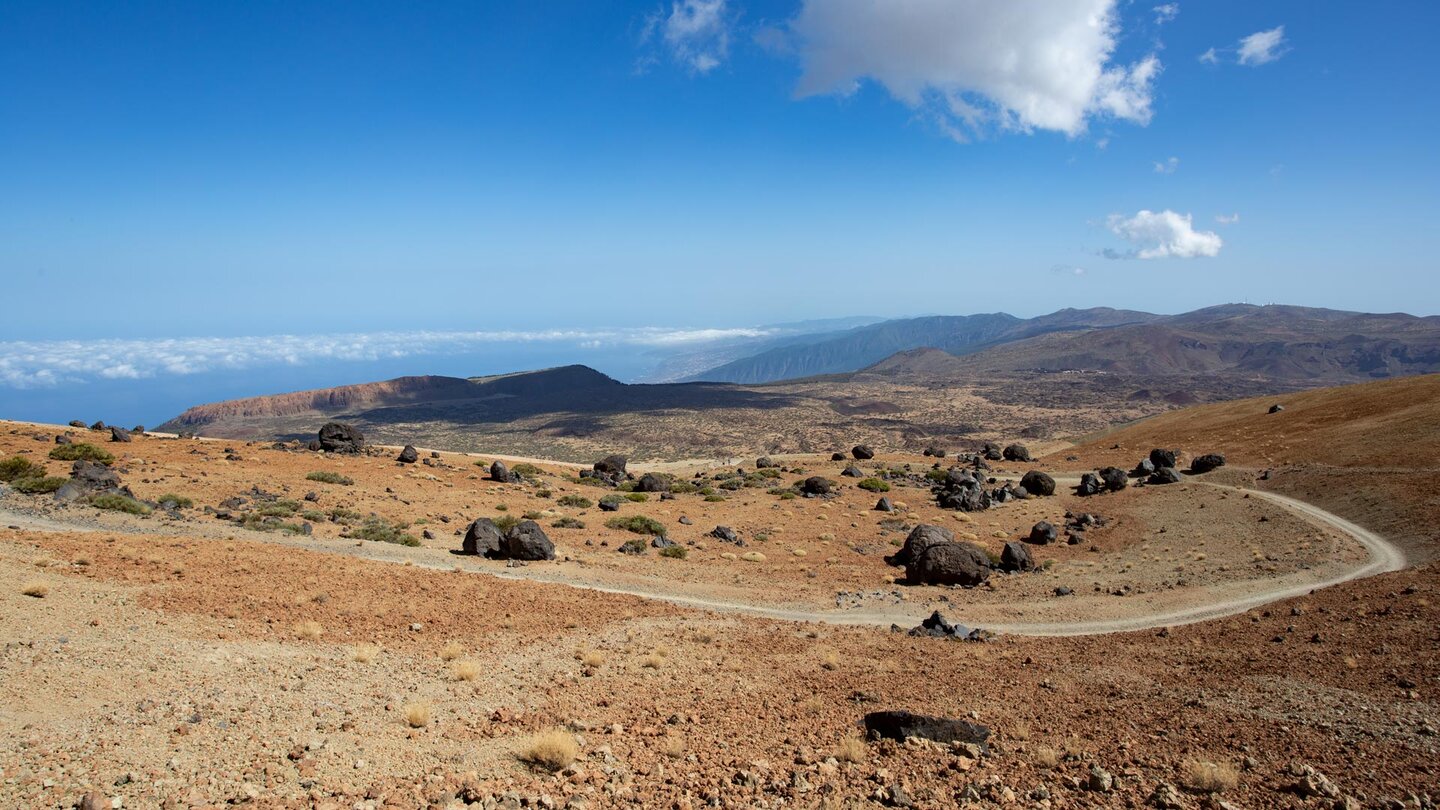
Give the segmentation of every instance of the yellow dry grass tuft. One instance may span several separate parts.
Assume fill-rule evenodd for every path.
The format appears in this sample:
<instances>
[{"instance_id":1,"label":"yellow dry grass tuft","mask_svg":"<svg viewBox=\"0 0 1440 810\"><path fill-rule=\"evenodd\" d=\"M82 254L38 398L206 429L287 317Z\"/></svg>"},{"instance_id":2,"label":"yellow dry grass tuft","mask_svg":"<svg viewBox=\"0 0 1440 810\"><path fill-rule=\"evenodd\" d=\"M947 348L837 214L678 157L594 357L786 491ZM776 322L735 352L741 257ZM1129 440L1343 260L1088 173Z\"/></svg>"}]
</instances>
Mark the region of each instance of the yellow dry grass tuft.
<instances>
[{"instance_id":1,"label":"yellow dry grass tuft","mask_svg":"<svg viewBox=\"0 0 1440 810\"><path fill-rule=\"evenodd\" d=\"M573 735L562 730L554 729L537 735L529 739L524 747L519 753L519 758L527 763L553 771L558 771L572 764L578 755L578 747Z\"/></svg>"},{"instance_id":2,"label":"yellow dry grass tuft","mask_svg":"<svg viewBox=\"0 0 1440 810\"><path fill-rule=\"evenodd\" d=\"M352 651L352 660L359 663L370 663L378 656L380 649L378 645L365 643L356 645Z\"/></svg>"},{"instance_id":3,"label":"yellow dry grass tuft","mask_svg":"<svg viewBox=\"0 0 1440 810\"><path fill-rule=\"evenodd\" d=\"M1060 760L1060 754L1055 748L1043 745L1041 746L1035 746L1031 751L1031 760L1033 764L1040 768L1051 769L1058 767Z\"/></svg>"},{"instance_id":4,"label":"yellow dry grass tuft","mask_svg":"<svg viewBox=\"0 0 1440 810\"><path fill-rule=\"evenodd\" d=\"M481 668L478 662L466 660L456 662L453 668L454 674L458 680L467 681L473 681L477 679L481 672Z\"/></svg>"},{"instance_id":5,"label":"yellow dry grass tuft","mask_svg":"<svg viewBox=\"0 0 1440 810\"><path fill-rule=\"evenodd\" d=\"M1225 762L1215 762L1204 760L1187 760L1182 764L1181 778L1184 785L1192 790L1208 793L1218 793L1234 789L1239 783L1239 773L1235 766Z\"/></svg>"},{"instance_id":6,"label":"yellow dry grass tuft","mask_svg":"<svg viewBox=\"0 0 1440 810\"><path fill-rule=\"evenodd\" d=\"M840 741L833 755L838 761L856 763L862 763L868 761L868 750L863 740L855 736L848 736Z\"/></svg>"},{"instance_id":7,"label":"yellow dry grass tuft","mask_svg":"<svg viewBox=\"0 0 1440 810\"><path fill-rule=\"evenodd\" d=\"M825 670L833 671L839 668L840 661L838 655L835 651L831 650L825 652L822 658L821 665Z\"/></svg>"},{"instance_id":8,"label":"yellow dry grass tuft","mask_svg":"<svg viewBox=\"0 0 1440 810\"><path fill-rule=\"evenodd\" d=\"M431 722L432 706L429 701L413 701L402 706L402 716L407 725L413 728L421 728L426 726Z\"/></svg>"},{"instance_id":9,"label":"yellow dry grass tuft","mask_svg":"<svg viewBox=\"0 0 1440 810\"><path fill-rule=\"evenodd\" d=\"M49 592L49 585L41 581L36 580L26 582L22 587L21 592L23 595L35 598L45 598Z\"/></svg>"},{"instance_id":10,"label":"yellow dry grass tuft","mask_svg":"<svg viewBox=\"0 0 1440 810\"><path fill-rule=\"evenodd\" d=\"M441 650L439 654L442 661L452 661L459 657L463 652L463 647L457 642L452 641L444 646Z\"/></svg>"},{"instance_id":11,"label":"yellow dry grass tuft","mask_svg":"<svg viewBox=\"0 0 1440 810\"><path fill-rule=\"evenodd\" d=\"M678 759L685 753L685 745L683 739L678 736L667 736L660 745L660 752L665 756Z\"/></svg>"},{"instance_id":12,"label":"yellow dry grass tuft","mask_svg":"<svg viewBox=\"0 0 1440 810\"><path fill-rule=\"evenodd\" d=\"M322 626L317 622L313 620L306 620L296 624L293 629L296 637L311 641L318 641L323 634L324 630Z\"/></svg>"},{"instance_id":13,"label":"yellow dry grass tuft","mask_svg":"<svg viewBox=\"0 0 1440 810\"><path fill-rule=\"evenodd\" d=\"M591 651L585 652L580 656L580 660L583 666L592 669L596 669L604 665L606 659L603 653L592 649Z\"/></svg>"},{"instance_id":14,"label":"yellow dry grass tuft","mask_svg":"<svg viewBox=\"0 0 1440 810\"><path fill-rule=\"evenodd\" d=\"M663 665L664 659L658 654L652 653L641 660L641 666L645 668L658 669Z\"/></svg>"}]
</instances>

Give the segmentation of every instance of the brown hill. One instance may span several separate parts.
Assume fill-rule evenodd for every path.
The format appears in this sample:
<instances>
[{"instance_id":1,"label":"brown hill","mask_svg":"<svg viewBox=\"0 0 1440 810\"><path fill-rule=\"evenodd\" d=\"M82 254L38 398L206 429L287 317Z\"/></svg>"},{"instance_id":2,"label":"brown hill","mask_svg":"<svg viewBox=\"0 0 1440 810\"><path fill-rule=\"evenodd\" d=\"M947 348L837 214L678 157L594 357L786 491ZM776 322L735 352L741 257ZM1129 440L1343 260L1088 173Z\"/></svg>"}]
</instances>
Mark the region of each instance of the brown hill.
<instances>
[{"instance_id":1,"label":"brown hill","mask_svg":"<svg viewBox=\"0 0 1440 810\"><path fill-rule=\"evenodd\" d=\"M1090 437L1076 447L1057 452L1057 456L1076 456L1081 463L1096 467L1114 464L1128 469L1152 447L1176 448L1191 456L1209 452L1223 452L1232 468L1229 475L1244 475L1247 484L1262 470L1269 470L1269 477L1254 484L1310 501L1398 541L1417 559L1433 559L1440 551L1436 527L1440 525L1440 497L1433 481L1440 470L1440 375L1427 375L1198 406L1159 415ZM1277 403L1285 409L1273 414L1268 411Z\"/></svg>"}]
</instances>

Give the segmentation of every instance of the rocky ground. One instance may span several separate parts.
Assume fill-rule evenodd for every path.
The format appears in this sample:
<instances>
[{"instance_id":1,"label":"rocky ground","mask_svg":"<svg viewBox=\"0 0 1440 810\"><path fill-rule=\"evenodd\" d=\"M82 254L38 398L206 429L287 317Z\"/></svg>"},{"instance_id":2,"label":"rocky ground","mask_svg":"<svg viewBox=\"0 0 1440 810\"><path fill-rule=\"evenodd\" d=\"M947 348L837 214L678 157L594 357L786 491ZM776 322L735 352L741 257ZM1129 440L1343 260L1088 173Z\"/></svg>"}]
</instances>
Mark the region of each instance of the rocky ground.
<instances>
[{"instance_id":1,"label":"rocky ground","mask_svg":"<svg viewBox=\"0 0 1440 810\"><path fill-rule=\"evenodd\" d=\"M1135 614L1345 566L1364 556L1347 536L1275 505L1196 481L1082 499L1071 495L1021 501L959 518L934 506L926 487L893 485L897 514L874 512L879 493L859 489L826 457L782 459L784 483L818 472L841 485L833 499L783 499L762 486L628 502L615 513L558 504L566 494L595 500L611 491L570 481L576 469L547 463L524 484L487 481L489 460L450 454L403 466L392 455L341 457L264 446L140 438L116 444L74 431L119 456L114 466L138 499L190 498L192 505L139 517L11 493L0 504L17 528L0 530L0 620L6 645L0 660L0 804L25 807L112 806L416 807L477 806L888 806L1427 807L1440 792L1440 644L1435 571L1429 565L1347 583L1212 622L1098 636L1046 638L1004 633L985 643L918 637L877 626L772 619L734 611L734 605L912 621L937 606L952 617L1062 621ZM1042 573L991 577L992 588L962 589L900 585L884 559L911 524L940 523L994 552L1034 524L1084 510L1110 518L1081 544L1034 547L1052 566ZM559 560L517 567L450 554L470 518L534 512L556 543ZM862 740L864 715L890 708L971 720L992 730L987 746ZM685 559L617 553L631 533L603 527L609 517L652 516L688 551ZM0 457L27 456L56 474L69 465L47 459L55 430L8 424L0 435ZM291 499L299 508L272 520L311 527L308 535L244 528L236 519ZM720 601L718 611L556 584L546 579ZM412 547L350 537L371 511L420 542ZM925 472L931 459L883 452L861 469ZM706 536L715 525L731 525L747 543L738 547ZM1249 483L1260 470L1232 468L1216 481ZM352 484L309 481L316 470L347 476ZM551 527L564 516L586 522L584 530ZM1078 473L1060 455L1039 466ZM997 463L1001 480L1029 465Z\"/></svg>"}]
</instances>

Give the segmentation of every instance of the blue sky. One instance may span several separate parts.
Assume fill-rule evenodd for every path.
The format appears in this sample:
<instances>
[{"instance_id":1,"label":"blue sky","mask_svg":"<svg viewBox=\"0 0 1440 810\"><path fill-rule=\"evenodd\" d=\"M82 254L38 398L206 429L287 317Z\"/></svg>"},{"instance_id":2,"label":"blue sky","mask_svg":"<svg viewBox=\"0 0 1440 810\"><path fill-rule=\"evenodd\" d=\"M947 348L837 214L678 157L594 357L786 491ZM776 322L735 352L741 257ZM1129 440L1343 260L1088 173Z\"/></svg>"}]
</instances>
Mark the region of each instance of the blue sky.
<instances>
[{"instance_id":1,"label":"blue sky","mask_svg":"<svg viewBox=\"0 0 1440 810\"><path fill-rule=\"evenodd\" d=\"M473 3L0 2L0 272L10 301L0 333L0 363L22 341L446 330L741 326L828 316L1008 311L1025 317L1067 306L1109 305L1169 313L1236 300L1440 314L1440 291L1428 238L1436 215L1436 65L1427 55L1440 8L1431 3L1121 2L1114 0L855 0Z\"/></svg>"}]
</instances>

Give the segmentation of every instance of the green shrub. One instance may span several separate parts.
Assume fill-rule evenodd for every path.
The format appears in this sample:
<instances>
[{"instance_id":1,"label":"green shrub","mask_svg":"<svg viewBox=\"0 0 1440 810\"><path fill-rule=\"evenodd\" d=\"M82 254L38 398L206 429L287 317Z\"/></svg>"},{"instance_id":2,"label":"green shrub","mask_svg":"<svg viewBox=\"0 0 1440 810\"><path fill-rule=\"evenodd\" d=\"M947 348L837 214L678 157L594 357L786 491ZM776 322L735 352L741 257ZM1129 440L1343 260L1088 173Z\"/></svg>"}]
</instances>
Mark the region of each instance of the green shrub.
<instances>
[{"instance_id":1,"label":"green shrub","mask_svg":"<svg viewBox=\"0 0 1440 810\"><path fill-rule=\"evenodd\" d=\"M585 528L585 523L577 518L567 516L556 519L551 525L555 528L576 529L581 529Z\"/></svg>"},{"instance_id":2,"label":"green shrub","mask_svg":"<svg viewBox=\"0 0 1440 810\"><path fill-rule=\"evenodd\" d=\"M707 502L723 502L727 499L723 496L718 494L706 495L704 499Z\"/></svg>"},{"instance_id":3,"label":"green shrub","mask_svg":"<svg viewBox=\"0 0 1440 810\"><path fill-rule=\"evenodd\" d=\"M707 486L699 489L698 492L702 495L707 496L715 494L715 488Z\"/></svg>"},{"instance_id":4,"label":"green shrub","mask_svg":"<svg viewBox=\"0 0 1440 810\"><path fill-rule=\"evenodd\" d=\"M517 464L510 468L512 472L527 477L532 477L541 475L543 471L533 464L523 462Z\"/></svg>"},{"instance_id":5,"label":"green shrub","mask_svg":"<svg viewBox=\"0 0 1440 810\"><path fill-rule=\"evenodd\" d=\"M312 481L347 486L354 485L353 479L333 471L315 471L306 475L306 479Z\"/></svg>"},{"instance_id":6,"label":"green shrub","mask_svg":"<svg viewBox=\"0 0 1440 810\"><path fill-rule=\"evenodd\" d=\"M302 518L313 523L322 522L327 519L325 513L315 510L304 510L298 515Z\"/></svg>"},{"instance_id":7,"label":"green shrub","mask_svg":"<svg viewBox=\"0 0 1440 810\"><path fill-rule=\"evenodd\" d=\"M503 533L507 532L522 522L523 518L512 515L501 515L491 519L498 529Z\"/></svg>"},{"instance_id":8,"label":"green shrub","mask_svg":"<svg viewBox=\"0 0 1440 810\"><path fill-rule=\"evenodd\" d=\"M58 445L50 451L49 457L54 460L67 461L86 460L109 466L114 463L115 457L107 451L96 446L85 443L73 443L66 445Z\"/></svg>"},{"instance_id":9,"label":"green shrub","mask_svg":"<svg viewBox=\"0 0 1440 810\"><path fill-rule=\"evenodd\" d=\"M253 513L261 517L278 517L283 518L293 516L299 512L301 507L298 502L290 500L278 500L273 502L265 503L257 507Z\"/></svg>"},{"instance_id":10,"label":"green shrub","mask_svg":"<svg viewBox=\"0 0 1440 810\"><path fill-rule=\"evenodd\" d=\"M618 495L610 494L602 497L599 502L602 506L612 507L619 506L624 500Z\"/></svg>"},{"instance_id":11,"label":"green shrub","mask_svg":"<svg viewBox=\"0 0 1440 810\"><path fill-rule=\"evenodd\" d=\"M627 480L619 483L616 488L623 492L632 492L636 486L636 482Z\"/></svg>"},{"instance_id":12,"label":"green shrub","mask_svg":"<svg viewBox=\"0 0 1440 810\"><path fill-rule=\"evenodd\" d=\"M745 481L741 478L730 478L719 483L719 487L723 489L732 491L742 489L745 485Z\"/></svg>"},{"instance_id":13,"label":"green shrub","mask_svg":"<svg viewBox=\"0 0 1440 810\"><path fill-rule=\"evenodd\" d=\"M194 503L192 499L172 493L167 493L158 498L158 503L163 507L170 509L188 508L193 507Z\"/></svg>"},{"instance_id":14,"label":"green shrub","mask_svg":"<svg viewBox=\"0 0 1440 810\"><path fill-rule=\"evenodd\" d=\"M508 511L508 506L505 504L496 504L495 506L496 510L503 512Z\"/></svg>"},{"instance_id":15,"label":"green shrub","mask_svg":"<svg viewBox=\"0 0 1440 810\"><path fill-rule=\"evenodd\" d=\"M16 456L0 462L0 481L7 482L30 478L44 478L46 471L44 467L20 456Z\"/></svg>"},{"instance_id":16,"label":"green shrub","mask_svg":"<svg viewBox=\"0 0 1440 810\"><path fill-rule=\"evenodd\" d=\"M132 498L116 493L104 493L90 496L88 502L93 506L100 509L118 511L130 514L143 516L151 514L151 507Z\"/></svg>"},{"instance_id":17,"label":"green shrub","mask_svg":"<svg viewBox=\"0 0 1440 810\"><path fill-rule=\"evenodd\" d=\"M329 516L332 521L339 523L350 523L360 519L364 515L357 511L341 507L336 507L329 510Z\"/></svg>"},{"instance_id":18,"label":"green shrub","mask_svg":"<svg viewBox=\"0 0 1440 810\"><path fill-rule=\"evenodd\" d=\"M648 501L648 495L644 493L634 492L630 492L624 495L625 499L632 502L644 502Z\"/></svg>"},{"instance_id":19,"label":"green shrub","mask_svg":"<svg viewBox=\"0 0 1440 810\"><path fill-rule=\"evenodd\" d=\"M656 520L643 516L636 515L627 517L617 517L607 520L605 525L611 529L624 530L639 534L663 535L665 531L664 526Z\"/></svg>"},{"instance_id":20,"label":"green shrub","mask_svg":"<svg viewBox=\"0 0 1440 810\"><path fill-rule=\"evenodd\" d=\"M297 535L304 533L304 527L299 524L285 522L280 517L263 515L252 512L243 515L240 521L241 527L248 530L264 532L281 532L286 534Z\"/></svg>"},{"instance_id":21,"label":"green shrub","mask_svg":"<svg viewBox=\"0 0 1440 810\"><path fill-rule=\"evenodd\" d=\"M764 542L769 541L770 537L768 533L761 532L753 535L753 539L758 542Z\"/></svg>"},{"instance_id":22,"label":"green shrub","mask_svg":"<svg viewBox=\"0 0 1440 810\"><path fill-rule=\"evenodd\" d=\"M676 545L661 549L659 553L662 557L678 559L686 559L688 556L688 549L684 546Z\"/></svg>"},{"instance_id":23,"label":"green shrub","mask_svg":"<svg viewBox=\"0 0 1440 810\"><path fill-rule=\"evenodd\" d=\"M559 505L568 507L584 509L592 507L594 505L592 501L580 495L572 494L568 494L560 497L557 501Z\"/></svg>"},{"instance_id":24,"label":"green shrub","mask_svg":"<svg viewBox=\"0 0 1440 810\"><path fill-rule=\"evenodd\" d=\"M926 472L925 476L928 480L935 481L942 481L946 479L948 471L944 469L932 469Z\"/></svg>"},{"instance_id":25,"label":"green shrub","mask_svg":"<svg viewBox=\"0 0 1440 810\"><path fill-rule=\"evenodd\" d=\"M550 498L553 494L551 490L542 488L535 491L535 496L546 499Z\"/></svg>"},{"instance_id":26,"label":"green shrub","mask_svg":"<svg viewBox=\"0 0 1440 810\"><path fill-rule=\"evenodd\" d=\"M671 483L670 491L675 494L692 494L698 491L698 487L694 483L687 481L676 481Z\"/></svg>"},{"instance_id":27,"label":"green shrub","mask_svg":"<svg viewBox=\"0 0 1440 810\"><path fill-rule=\"evenodd\" d=\"M531 510L523 513L523 518L529 520L537 521L543 518L545 516L539 511Z\"/></svg>"},{"instance_id":28,"label":"green shrub","mask_svg":"<svg viewBox=\"0 0 1440 810\"><path fill-rule=\"evenodd\" d=\"M419 540L410 534L402 532L406 525L393 523L382 517L373 515L366 518L359 526L350 528L344 536L351 538L380 542L393 543L412 547L421 545Z\"/></svg>"},{"instance_id":29,"label":"green shrub","mask_svg":"<svg viewBox=\"0 0 1440 810\"><path fill-rule=\"evenodd\" d=\"M877 478L866 478L857 483L857 487L873 492L888 492L891 488L889 484Z\"/></svg>"},{"instance_id":30,"label":"green shrub","mask_svg":"<svg viewBox=\"0 0 1440 810\"><path fill-rule=\"evenodd\" d=\"M40 476L34 477L18 478L11 482L11 486L14 490L23 494L48 494L56 491L70 480L64 477Z\"/></svg>"},{"instance_id":31,"label":"green shrub","mask_svg":"<svg viewBox=\"0 0 1440 810\"><path fill-rule=\"evenodd\" d=\"M780 492L778 497L782 500L792 500L798 498L797 493L792 490L787 489Z\"/></svg>"},{"instance_id":32,"label":"green shrub","mask_svg":"<svg viewBox=\"0 0 1440 810\"><path fill-rule=\"evenodd\" d=\"M620 552L639 555L646 553L647 549L647 545L644 540L632 539L624 542L618 549Z\"/></svg>"}]
</instances>

